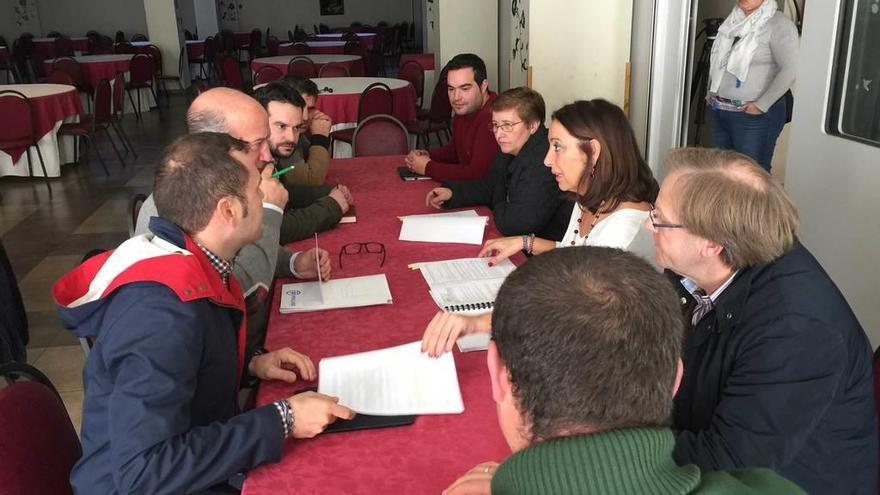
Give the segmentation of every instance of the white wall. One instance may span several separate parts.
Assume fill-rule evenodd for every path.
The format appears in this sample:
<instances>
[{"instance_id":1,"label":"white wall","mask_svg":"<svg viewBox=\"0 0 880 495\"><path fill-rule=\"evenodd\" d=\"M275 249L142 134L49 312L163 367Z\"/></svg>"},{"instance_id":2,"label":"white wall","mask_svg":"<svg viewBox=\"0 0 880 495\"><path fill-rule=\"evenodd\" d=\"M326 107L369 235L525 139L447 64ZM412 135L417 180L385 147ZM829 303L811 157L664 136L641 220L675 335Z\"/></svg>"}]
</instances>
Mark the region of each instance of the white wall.
<instances>
[{"instance_id":1,"label":"white wall","mask_svg":"<svg viewBox=\"0 0 880 495\"><path fill-rule=\"evenodd\" d=\"M527 69L529 62L528 54L529 32L529 0L499 0L499 60L498 64L499 78L499 87L502 91L514 87L527 85ZM517 10L515 17L512 8L515 1Z\"/></svg>"},{"instance_id":2,"label":"white wall","mask_svg":"<svg viewBox=\"0 0 880 495\"><path fill-rule=\"evenodd\" d=\"M84 36L87 31L95 30L112 38L117 30L122 30L128 38L137 33L146 34L147 26L143 0L36 0L39 6L42 27L44 33L55 30L71 36Z\"/></svg>"},{"instance_id":3,"label":"white wall","mask_svg":"<svg viewBox=\"0 0 880 495\"><path fill-rule=\"evenodd\" d=\"M195 10L194 0L178 0L176 3L179 16L182 22L182 29L186 29L193 33L197 32L197 26Z\"/></svg>"},{"instance_id":4,"label":"white wall","mask_svg":"<svg viewBox=\"0 0 880 495\"><path fill-rule=\"evenodd\" d=\"M579 99L603 98L622 106L624 97L625 77L625 67L630 55L632 12L632 2L600 0L541 0L530 3L530 42L529 55L533 69L533 88L541 93L546 101L548 114L566 104Z\"/></svg>"},{"instance_id":5,"label":"white wall","mask_svg":"<svg viewBox=\"0 0 880 495\"><path fill-rule=\"evenodd\" d=\"M217 10L217 6L214 0L191 0L193 1L196 24L199 39L204 39L219 32L219 28Z\"/></svg>"},{"instance_id":6,"label":"white wall","mask_svg":"<svg viewBox=\"0 0 880 495\"><path fill-rule=\"evenodd\" d=\"M265 32L266 27L271 28L271 32L280 38L284 39L288 30L292 30L297 24L308 32L313 32L313 26L323 23L332 28L347 26L354 21L376 25L380 20L393 24L405 21L409 23L413 21L413 9L412 0L345 0L345 15L320 16L319 0L239 0L238 3L242 6L239 10L238 31L248 31L256 27Z\"/></svg>"},{"instance_id":7,"label":"white wall","mask_svg":"<svg viewBox=\"0 0 880 495\"><path fill-rule=\"evenodd\" d=\"M42 33L41 23L39 16L39 10L36 4L38 0L28 0L23 7L19 0L0 0L0 35L4 36L11 49L14 39L24 32L29 32L39 37Z\"/></svg>"},{"instance_id":8,"label":"white wall","mask_svg":"<svg viewBox=\"0 0 880 495\"><path fill-rule=\"evenodd\" d=\"M838 2L811 1L807 7L800 50L797 88L785 180L785 187L792 196L800 212L801 220L800 236L804 244L817 258L842 291L874 345L880 344L880 305L877 300L880 277L880 195L877 190L880 183L880 149L829 135L823 131L831 76Z\"/></svg>"},{"instance_id":9,"label":"white wall","mask_svg":"<svg viewBox=\"0 0 880 495\"><path fill-rule=\"evenodd\" d=\"M494 91L498 90L498 5L497 0L440 0L439 15L440 34L439 39L439 53L434 53L440 68L447 63L451 58L460 53L474 53L481 57L486 65L490 89Z\"/></svg>"}]
</instances>

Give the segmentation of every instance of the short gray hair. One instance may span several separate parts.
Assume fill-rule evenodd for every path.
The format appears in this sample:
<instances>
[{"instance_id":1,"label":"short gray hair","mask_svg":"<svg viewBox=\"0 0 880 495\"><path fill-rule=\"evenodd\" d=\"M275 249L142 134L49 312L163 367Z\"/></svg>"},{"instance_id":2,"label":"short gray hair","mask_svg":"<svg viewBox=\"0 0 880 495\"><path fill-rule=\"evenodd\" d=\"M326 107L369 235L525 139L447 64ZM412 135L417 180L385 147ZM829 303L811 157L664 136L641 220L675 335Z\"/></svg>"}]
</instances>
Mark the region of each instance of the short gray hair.
<instances>
[{"instance_id":1,"label":"short gray hair","mask_svg":"<svg viewBox=\"0 0 880 495\"><path fill-rule=\"evenodd\" d=\"M797 209L784 189L764 170L749 157L735 151L703 148L678 148L670 151L667 156L670 173L675 172L682 174L675 191L677 197L673 199L679 222L695 235L714 241L722 246L721 258L727 266L735 270L771 262L790 251L794 245L798 223Z\"/></svg>"},{"instance_id":2,"label":"short gray hair","mask_svg":"<svg viewBox=\"0 0 880 495\"><path fill-rule=\"evenodd\" d=\"M223 113L212 109L205 109L207 110L193 111L188 112L186 118L187 130L189 134L204 132L229 133L228 123Z\"/></svg>"}]
</instances>

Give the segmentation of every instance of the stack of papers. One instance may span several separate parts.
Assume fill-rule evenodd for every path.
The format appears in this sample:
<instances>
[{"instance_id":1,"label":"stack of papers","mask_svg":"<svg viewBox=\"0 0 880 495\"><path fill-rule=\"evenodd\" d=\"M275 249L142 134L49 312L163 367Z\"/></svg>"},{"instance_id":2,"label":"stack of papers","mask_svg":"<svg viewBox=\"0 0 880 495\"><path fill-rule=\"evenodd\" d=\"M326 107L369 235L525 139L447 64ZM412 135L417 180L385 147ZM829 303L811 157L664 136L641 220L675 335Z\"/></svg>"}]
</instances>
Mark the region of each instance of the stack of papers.
<instances>
[{"instance_id":1,"label":"stack of papers","mask_svg":"<svg viewBox=\"0 0 880 495\"><path fill-rule=\"evenodd\" d=\"M421 352L421 341L374 351L322 359L319 364L319 381L318 392L337 397L340 403L360 413L374 415L441 414L458 414L464 411L454 359L450 352L438 358L431 358Z\"/></svg>"},{"instance_id":2,"label":"stack of papers","mask_svg":"<svg viewBox=\"0 0 880 495\"><path fill-rule=\"evenodd\" d=\"M402 224L399 239L408 241L473 244L482 245L485 227L488 221L488 216L479 216L474 209L469 211L433 214L401 216Z\"/></svg>"},{"instance_id":3,"label":"stack of papers","mask_svg":"<svg viewBox=\"0 0 880 495\"><path fill-rule=\"evenodd\" d=\"M429 286L430 294L436 303L442 310L470 314L483 314L491 311L498 291L506 278L516 267L508 258L490 267L486 258L467 258L461 259L420 263L416 265Z\"/></svg>"}]
</instances>

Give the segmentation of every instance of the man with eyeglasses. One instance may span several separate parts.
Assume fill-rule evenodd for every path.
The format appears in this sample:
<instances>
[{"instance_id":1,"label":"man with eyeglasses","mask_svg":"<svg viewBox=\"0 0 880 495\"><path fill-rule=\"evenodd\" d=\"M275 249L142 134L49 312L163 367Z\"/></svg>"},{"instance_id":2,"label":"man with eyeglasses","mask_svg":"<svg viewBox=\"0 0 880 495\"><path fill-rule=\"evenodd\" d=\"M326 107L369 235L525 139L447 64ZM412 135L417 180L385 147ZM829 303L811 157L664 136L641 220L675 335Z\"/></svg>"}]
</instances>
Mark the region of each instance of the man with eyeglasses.
<instances>
[{"instance_id":1,"label":"man with eyeglasses","mask_svg":"<svg viewBox=\"0 0 880 495\"><path fill-rule=\"evenodd\" d=\"M480 179L486 176L495 155L500 150L493 134L489 127L492 118L491 105L497 95L489 90L485 64L481 58L473 54L466 53L457 55L450 60L445 67L448 95L454 116L452 123L452 137L446 145L428 152L422 149L413 150L406 156L406 165L412 172L430 177L439 181Z\"/></svg>"},{"instance_id":2,"label":"man with eyeglasses","mask_svg":"<svg viewBox=\"0 0 880 495\"><path fill-rule=\"evenodd\" d=\"M262 236L256 241L247 244L236 254L233 273L241 286L246 297L248 349L258 349L263 346L268 316L266 305L269 289L275 277L318 278L316 257L325 262L320 264L323 277L329 276L330 264L326 251L313 249L298 253L280 246L280 232L285 208L288 202L288 192L280 182L272 177L273 167L265 165L273 159L269 147L269 130L267 113L256 100L239 91L228 88L213 88L196 98L187 110L187 129L189 133L210 132L226 133L247 143L243 161L261 172L260 188L263 195L263 221ZM152 193L139 210L135 235L148 233L150 217L158 216Z\"/></svg>"},{"instance_id":3,"label":"man with eyeglasses","mask_svg":"<svg viewBox=\"0 0 880 495\"><path fill-rule=\"evenodd\" d=\"M288 171L280 177L289 193L290 198L285 210L281 227L280 242L284 244L311 237L316 233L333 228L353 203L353 197L345 185L305 185L293 183L285 178L291 166L282 167L278 164L279 171ZM268 111L270 127L268 142L272 157L277 163L282 163L294 153L302 130L304 102L300 95L284 84L276 81L267 84L256 91L254 97ZM294 169L304 163L300 161L293 165Z\"/></svg>"},{"instance_id":4,"label":"man with eyeglasses","mask_svg":"<svg viewBox=\"0 0 880 495\"><path fill-rule=\"evenodd\" d=\"M679 295L687 325L683 354L684 374L674 405L673 426L676 432L675 460L680 464L694 463L705 471L769 466L810 493L876 493L878 457L877 426L873 389L872 352L867 337L843 296L813 256L796 238L797 212L783 188L748 157L732 151L679 148L668 155L669 170L645 227L653 232L657 262L667 270Z\"/></svg>"}]
</instances>

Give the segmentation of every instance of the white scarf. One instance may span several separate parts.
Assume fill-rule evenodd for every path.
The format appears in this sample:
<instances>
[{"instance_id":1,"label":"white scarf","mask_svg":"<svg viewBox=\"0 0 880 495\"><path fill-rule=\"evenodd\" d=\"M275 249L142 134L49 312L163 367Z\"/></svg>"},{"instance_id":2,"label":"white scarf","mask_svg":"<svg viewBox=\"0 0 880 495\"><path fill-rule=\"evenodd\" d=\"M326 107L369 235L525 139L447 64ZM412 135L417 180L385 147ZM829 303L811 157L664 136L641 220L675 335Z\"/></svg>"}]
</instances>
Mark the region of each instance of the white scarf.
<instances>
[{"instance_id":1,"label":"white scarf","mask_svg":"<svg viewBox=\"0 0 880 495\"><path fill-rule=\"evenodd\" d=\"M774 16L778 9L777 0L764 0L763 4L748 17L741 8L737 5L719 28L711 53L710 66L710 93L717 93L725 71L730 72L740 81L745 81L748 76L751 61L758 47L758 35L770 19ZM739 40L734 47L734 40L737 36Z\"/></svg>"}]
</instances>

